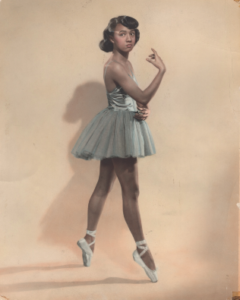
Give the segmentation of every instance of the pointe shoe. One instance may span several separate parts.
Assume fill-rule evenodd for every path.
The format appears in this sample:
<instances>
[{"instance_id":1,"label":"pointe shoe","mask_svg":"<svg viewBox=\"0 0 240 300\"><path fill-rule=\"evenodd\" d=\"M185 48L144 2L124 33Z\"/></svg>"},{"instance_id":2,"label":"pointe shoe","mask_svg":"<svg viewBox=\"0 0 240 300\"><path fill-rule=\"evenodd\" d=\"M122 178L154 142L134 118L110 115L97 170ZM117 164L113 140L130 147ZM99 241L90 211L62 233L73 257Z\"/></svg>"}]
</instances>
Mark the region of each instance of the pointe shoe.
<instances>
[{"instance_id":1,"label":"pointe shoe","mask_svg":"<svg viewBox=\"0 0 240 300\"><path fill-rule=\"evenodd\" d=\"M83 238L77 241L77 245L82 249L82 255L84 266L89 267L91 264L91 262L93 254L92 249L91 250L90 246L95 243L95 240L89 244L87 242L85 239L86 238ZM95 237L96 230L94 231L86 230L86 233L94 237Z\"/></svg>"},{"instance_id":2,"label":"pointe shoe","mask_svg":"<svg viewBox=\"0 0 240 300\"><path fill-rule=\"evenodd\" d=\"M146 244L146 242L147 241L144 240L136 242L137 247L141 249L143 249L143 251L139 254L137 250L136 249L133 253L133 257L134 261L138 263L145 271L147 275L150 279L154 283L158 281L158 277L157 273L158 267L154 270L152 270L146 266L146 265L142 259L141 256L149 249L147 245L145 246L141 246L142 244Z\"/></svg>"}]
</instances>

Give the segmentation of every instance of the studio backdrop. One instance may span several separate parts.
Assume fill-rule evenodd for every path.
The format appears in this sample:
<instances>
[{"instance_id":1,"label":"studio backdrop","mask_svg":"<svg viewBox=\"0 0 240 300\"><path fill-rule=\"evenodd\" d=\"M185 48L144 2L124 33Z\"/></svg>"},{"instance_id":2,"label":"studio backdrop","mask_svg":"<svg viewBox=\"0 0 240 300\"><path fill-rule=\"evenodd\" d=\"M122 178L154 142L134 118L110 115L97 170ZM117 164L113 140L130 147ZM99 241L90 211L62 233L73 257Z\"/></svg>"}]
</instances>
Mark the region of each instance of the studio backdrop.
<instances>
[{"instance_id":1,"label":"studio backdrop","mask_svg":"<svg viewBox=\"0 0 240 300\"><path fill-rule=\"evenodd\" d=\"M0 230L1 234L0 257L0 299L19 300L64 300L68 299L105 300L193 300L231 300L232 291L238 291L238 159L238 138L240 55L240 6L235 0L168 1L164 0L98 0L2 0L0 4L1 76L0 88L1 96L0 120L1 124L0 171ZM107 200L98 225L93 264L90 268L83 267L81 250L76 245L77 240L85 235L87 224L87 205L99 175L99 160L86 161L73 157L71 150L81 132L94 116L108 105L103 77L103 66L111 55L100 50L98 44L110 19L122 15L132 16L139 21L140 39L129 55L140 89L146 89L158 71L145 60L152 53L151 48L156 49L166 66L167 71L164 75L160 87L149 105L151 112L146 121L152 133L156 148L156 155L138 159L140 191L139 204L144 234L159 270L159 281L155 284L151 283L142 269L132 260L132 253L136 246L123 217L121 188L117 179Z\"/></svg>"}]
</instances>

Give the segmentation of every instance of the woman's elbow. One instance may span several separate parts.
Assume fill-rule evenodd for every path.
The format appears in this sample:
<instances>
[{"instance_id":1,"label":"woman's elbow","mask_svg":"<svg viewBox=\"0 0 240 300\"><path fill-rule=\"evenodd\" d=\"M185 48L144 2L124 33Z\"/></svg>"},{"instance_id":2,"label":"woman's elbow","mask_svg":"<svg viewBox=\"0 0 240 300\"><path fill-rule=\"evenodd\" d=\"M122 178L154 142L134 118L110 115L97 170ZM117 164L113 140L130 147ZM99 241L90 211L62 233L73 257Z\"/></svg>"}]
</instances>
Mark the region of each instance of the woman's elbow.
<instances>
[{"instance_id":1,"label":"woman's elbow","mask_svg":"<svg viewBox=\"0 0 240 300\"><path fill-rule=\"evenodd\" d=\"M150 99L149 99L145 97L137 97L139 98L135 99L137 102L145 106L149 103Z\"/></svg>"}]
</instances>

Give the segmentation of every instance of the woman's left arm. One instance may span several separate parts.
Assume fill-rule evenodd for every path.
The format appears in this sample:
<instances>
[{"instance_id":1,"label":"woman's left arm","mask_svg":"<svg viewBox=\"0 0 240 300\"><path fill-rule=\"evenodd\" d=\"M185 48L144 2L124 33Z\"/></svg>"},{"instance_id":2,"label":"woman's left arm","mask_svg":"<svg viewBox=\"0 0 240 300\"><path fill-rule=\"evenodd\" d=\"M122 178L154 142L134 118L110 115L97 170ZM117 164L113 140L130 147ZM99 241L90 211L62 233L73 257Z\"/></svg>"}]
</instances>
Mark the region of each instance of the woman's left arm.
<instances>
[{"instance_id":1,"label":"woman's left arm","mask_svg":"<svg viewBox=\"0 0 240 300\"><path fill-rule=\"evenodd\" d=\"M134 118L140 121L145 120L146 120L150 113L150 110L148 104L145 104L137 103L137 108L138 112L134 115ZM134 72L133 67L130 61L129 61L131 68L132 75Z\"/></svg>"},{"instance_id":2,"label":"woman's left arm","mask_svg":"<svg viewBox=\"0 0 240 300\"><path fill-rule=\"evenodd\" d=\"M150 112L149 104L145 104L137 103L137 107L138 113L137 112L134 116L135 119L140 120L144 120L149 116ZM131 68L132 73L134 73L133 67L130 61L129 61Z\"/></svg>"}]
</instances>

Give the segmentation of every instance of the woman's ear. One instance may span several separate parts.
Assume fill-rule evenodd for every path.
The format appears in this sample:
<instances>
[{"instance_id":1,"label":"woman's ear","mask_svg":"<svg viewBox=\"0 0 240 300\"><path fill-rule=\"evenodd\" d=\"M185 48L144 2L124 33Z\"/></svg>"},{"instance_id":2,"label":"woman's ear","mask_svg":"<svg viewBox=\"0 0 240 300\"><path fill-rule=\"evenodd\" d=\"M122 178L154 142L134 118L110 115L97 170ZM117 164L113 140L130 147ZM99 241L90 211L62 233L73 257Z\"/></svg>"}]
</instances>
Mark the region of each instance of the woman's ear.
<instances>
[{"instance_id":1,"label":"woman's ear","mask_svg":"<svg viewBox=\"0 0 240 300\"><path fill-rule=\"evenodd\" d=\"M114 41L112 37L110 37L109 39L114 45Z\"/></svg>"},{"instance_id":2,"label":"woman's ear","mask_svg":"<svg viewBox=\"0 0 240 300\"><path fill-rule=\"evenodd\" d=\"M114 45L114 40L112 35L109 35L108 37L111 43L112 42Z\"/></svg>"}]
</instances>

